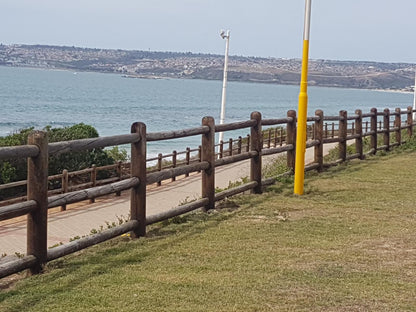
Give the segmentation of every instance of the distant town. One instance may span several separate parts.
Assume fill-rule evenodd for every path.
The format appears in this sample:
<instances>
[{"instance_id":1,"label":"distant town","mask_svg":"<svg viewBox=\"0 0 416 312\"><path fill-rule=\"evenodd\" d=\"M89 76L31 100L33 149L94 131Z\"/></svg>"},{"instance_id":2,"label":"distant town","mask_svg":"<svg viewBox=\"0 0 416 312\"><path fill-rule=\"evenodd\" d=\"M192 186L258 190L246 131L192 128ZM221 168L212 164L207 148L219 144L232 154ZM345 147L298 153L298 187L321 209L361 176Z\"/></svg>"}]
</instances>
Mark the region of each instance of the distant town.
<instances>
[{"instance_id":1,"label":"distant town","mask_svg":"<svg viewBox=\"0 0 416 312\"><path fill-rule=\"evenodd\" d=\"M0 66L28 67L54 69L61 69L75 71L90 71L108 73L118 73L127 78L137 78L156 79L165 78L222 80L223 74L224 55L166 52L136 51L38 45L6 45L0 44ZM408 63L386 63L362 61L309 60L309 85L314 86L407 91L413 91L416 65ZM293 85L300 84L301 59L266 58L256 57L230 56L229 61L228 80L233 81L240 81Z\"/></svg>"}]
</instances>

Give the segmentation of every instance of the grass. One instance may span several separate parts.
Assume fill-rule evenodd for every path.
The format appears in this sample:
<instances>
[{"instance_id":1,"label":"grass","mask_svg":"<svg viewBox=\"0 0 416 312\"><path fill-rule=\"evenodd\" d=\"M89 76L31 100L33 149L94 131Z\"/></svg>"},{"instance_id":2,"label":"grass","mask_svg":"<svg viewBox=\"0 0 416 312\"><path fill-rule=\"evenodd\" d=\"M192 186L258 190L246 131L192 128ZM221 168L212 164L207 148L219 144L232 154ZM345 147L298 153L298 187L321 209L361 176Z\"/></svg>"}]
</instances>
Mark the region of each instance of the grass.
<instances>
[{"instance_id":1,"label":"grass","mask_svg":"<svg viewBox=\"0 0 416 312\"><path fill-rule=\"evenodd\" d=\"M0 293L0 311L255 311L416 311L416 206L414 202L415 173L416 154L404 148L401 152L382 157L374 157L364 162L356 161L333 168L322 174L309 173L306 178L305 196L293 196L293 183L287 178L263 194L237 197L209 214L193 213L151 227L147 238L135 240L119 238L48 264L44 274L23 279Z\"/></svg>"}]
</instances>

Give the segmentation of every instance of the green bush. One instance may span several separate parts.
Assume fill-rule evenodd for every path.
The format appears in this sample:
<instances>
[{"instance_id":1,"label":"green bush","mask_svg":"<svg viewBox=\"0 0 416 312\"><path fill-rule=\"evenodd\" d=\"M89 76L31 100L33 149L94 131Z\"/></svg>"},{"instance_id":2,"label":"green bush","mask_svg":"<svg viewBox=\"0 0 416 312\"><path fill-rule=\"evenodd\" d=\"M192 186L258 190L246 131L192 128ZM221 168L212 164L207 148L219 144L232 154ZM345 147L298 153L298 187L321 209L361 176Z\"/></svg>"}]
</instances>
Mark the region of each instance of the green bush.
<instances>
[{"instance_id":1,"label":"green bush","mask_svg":"<svg viewBox=\"0 0 416 312\"><path fill-rule=\"evenodd\" d=\"M49 157L49 167L48 174L51 175L62 173L63 169L70 171L75 171L90 167L94 164L98 166L102 166L114 163L114 159L102 148L78 152L65 153L58 155ZM47 132L49 142L56 142L99 137L97 130L94 127L81 123L69 127L59 128L53 128L49 125L42 130ZM16 181L26 180L27 176L27 163L26 159L11 159L6 161L0 161L0 184L4 184ZM17 133L4 137L0 137L0 146L10 146L23 145L27 144L28 135L34 128L22 129ZM0 191L0 200L18 194L24 193L26 188L21 187L12 189L4 190ZM99 172L99 178L106 178L110 173L103 172ZM54 185L50 185L51 188L60 187L60 181L55 181Z\"/></svg>"}]
</instances>

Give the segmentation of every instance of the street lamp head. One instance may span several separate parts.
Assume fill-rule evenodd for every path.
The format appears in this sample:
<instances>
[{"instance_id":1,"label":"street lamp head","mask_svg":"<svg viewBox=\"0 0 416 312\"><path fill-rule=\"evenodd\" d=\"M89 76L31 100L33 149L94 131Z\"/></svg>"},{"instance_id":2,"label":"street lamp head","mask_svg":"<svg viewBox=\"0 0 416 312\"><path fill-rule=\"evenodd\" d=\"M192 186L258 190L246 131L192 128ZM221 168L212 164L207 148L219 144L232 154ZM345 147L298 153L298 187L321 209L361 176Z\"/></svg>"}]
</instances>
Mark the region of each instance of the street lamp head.
<instances>
[{"instance_id":1,"label":"street lamp head","mask_svg":"<svg viewBox=\"0 0 416 312\"><path fill-rule=\"evenodd\" d=\"M228 29L226 33L224 30L221 30L220 35L222 38L223 39L227 38L228 39L229 39L230 33L230 32Z\"/></svg>"}]
</instances>

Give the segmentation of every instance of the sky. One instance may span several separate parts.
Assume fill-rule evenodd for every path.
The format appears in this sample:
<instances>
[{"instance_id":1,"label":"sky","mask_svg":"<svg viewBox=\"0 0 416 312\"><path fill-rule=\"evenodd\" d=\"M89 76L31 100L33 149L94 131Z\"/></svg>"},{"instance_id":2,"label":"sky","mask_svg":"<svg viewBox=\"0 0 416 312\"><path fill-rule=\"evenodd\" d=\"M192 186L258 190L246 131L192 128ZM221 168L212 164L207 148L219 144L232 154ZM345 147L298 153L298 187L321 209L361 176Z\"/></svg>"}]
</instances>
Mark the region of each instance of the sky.
<instances>
[{"instance_id":1,"label":"sky","mask_svg":"<svg viewBox=\"0 0 416 312\"><path fill-rule=\"evenodd\" d=\"M301 58L304 22L305 0L109 0L0 0L0 44L41 44L98 48L225 54L225 42L219 35L221 29L230 30L230 55L287 58ZM312 0L312 8L309 55L311 59L352 60L416 63L416 41L413 37L416 29L416 0Z\"/></svg>"}]
</instances>

